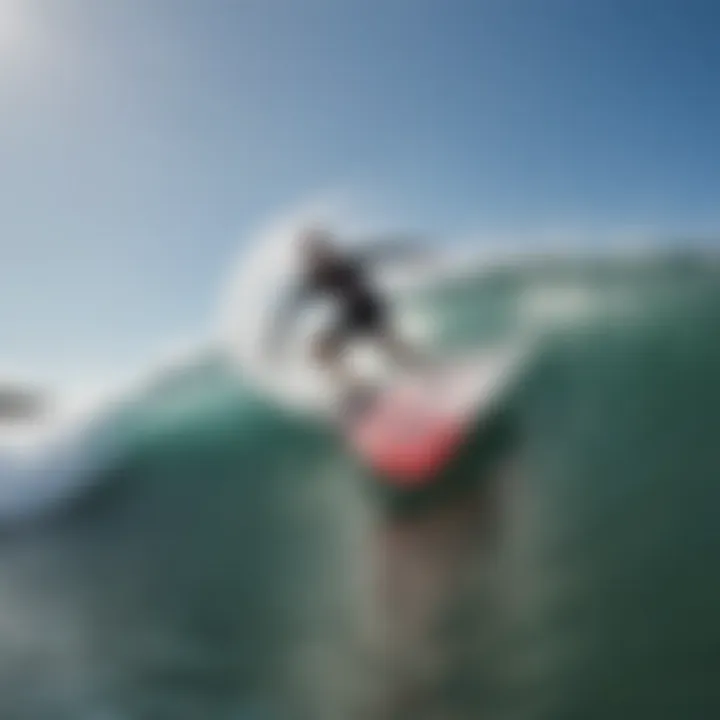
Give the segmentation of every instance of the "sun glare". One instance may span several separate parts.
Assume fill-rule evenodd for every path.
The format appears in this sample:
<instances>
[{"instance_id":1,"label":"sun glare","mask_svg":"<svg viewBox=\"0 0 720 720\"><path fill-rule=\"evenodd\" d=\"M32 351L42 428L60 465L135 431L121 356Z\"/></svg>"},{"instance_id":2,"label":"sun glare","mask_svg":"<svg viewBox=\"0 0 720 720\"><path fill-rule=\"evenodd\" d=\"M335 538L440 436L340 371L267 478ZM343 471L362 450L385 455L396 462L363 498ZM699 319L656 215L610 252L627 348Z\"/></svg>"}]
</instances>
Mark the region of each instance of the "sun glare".
<instances>
[{"instance_id":1,"label":"sun glare","mask_svg":"<svg viewBox=\"0 0 720 720\"><path fill-rule=\"evenodd\" d=\"M27 49L30 39L30 24L29 20L30 10L30 0L0 0L0 68L6 65L20 53Z\"/></svg>"}]
</instances>

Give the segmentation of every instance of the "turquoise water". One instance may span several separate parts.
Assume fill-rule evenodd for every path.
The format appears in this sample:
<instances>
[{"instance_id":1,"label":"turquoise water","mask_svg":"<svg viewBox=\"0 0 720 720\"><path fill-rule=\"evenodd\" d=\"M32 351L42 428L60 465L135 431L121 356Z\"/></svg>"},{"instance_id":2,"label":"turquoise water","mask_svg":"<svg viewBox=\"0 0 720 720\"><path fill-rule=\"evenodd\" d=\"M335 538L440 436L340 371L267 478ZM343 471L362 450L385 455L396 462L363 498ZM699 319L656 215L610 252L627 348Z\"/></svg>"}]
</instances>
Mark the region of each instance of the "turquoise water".
<instances>
[{"instance_id":1,"label":"turquoise water","mask_svg":"<svg viewBox=\"0 0 720 720\"><path fill-rule=\"evenodd\" d=\"M484 345L530 332L539 340L527 373L507 397L499 414L482 426L451 477L421 499L388 494L348 455L330 429L286 414L240 383L217 358L186 368L107 421L119 449L107 461L92 490L54 515L7 530L0 543L0 718L88 718L397 719L710 718L720 714L720 643L718 553L720 386L720 286L717 267L707 262L657 258L640 261L545 260L542 264L499 268L412 299L441 318L443 347Z\"/></svg>"}]
</instances>

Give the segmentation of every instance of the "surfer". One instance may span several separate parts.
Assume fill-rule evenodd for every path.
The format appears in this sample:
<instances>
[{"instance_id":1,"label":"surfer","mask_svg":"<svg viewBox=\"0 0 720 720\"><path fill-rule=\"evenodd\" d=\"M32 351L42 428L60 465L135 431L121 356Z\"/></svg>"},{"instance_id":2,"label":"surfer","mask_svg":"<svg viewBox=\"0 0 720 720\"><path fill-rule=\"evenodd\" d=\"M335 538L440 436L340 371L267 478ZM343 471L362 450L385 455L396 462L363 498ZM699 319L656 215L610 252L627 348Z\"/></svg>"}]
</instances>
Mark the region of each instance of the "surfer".
<instances>
[{"instance_id":1,"label":"surfer","mask_svg":"<svg viewBox=\"0 0 720 720\"><path fill-rule=\"evenodd\" d=\"M378 261L400 255L418 254L418 247L405 241L394 240L361 247L352 252L341 247L330 231L320 228L311 228L300 233L298 240L300 259L300 283L288 296L280 311L272 337L275 344L285 331L293 315L305 302L318 298L328 298L334 302L337 310L336 321L313 341L312 354L319 366L329 373L341 388L350 389L357 386L357 381L347 363L343 361L344 352L353 340L363 338L372 340L396 366L406 369L418 365L417 353L400 336L390 319L388 298L374 286L371 280L372 266Z\"/></svg>"}]
</instances>

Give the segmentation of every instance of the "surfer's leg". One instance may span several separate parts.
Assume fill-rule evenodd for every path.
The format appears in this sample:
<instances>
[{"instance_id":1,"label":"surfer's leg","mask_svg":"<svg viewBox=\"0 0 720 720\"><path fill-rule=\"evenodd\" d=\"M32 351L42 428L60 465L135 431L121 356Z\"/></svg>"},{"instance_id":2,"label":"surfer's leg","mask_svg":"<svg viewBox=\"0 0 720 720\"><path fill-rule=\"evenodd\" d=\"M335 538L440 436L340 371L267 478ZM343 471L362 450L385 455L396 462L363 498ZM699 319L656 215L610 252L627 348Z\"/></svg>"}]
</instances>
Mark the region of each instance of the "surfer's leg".
<instances>
[{"instance_id":1,"label":"surfer's leg","mask_svg":"<svg viewBox=\"0 0 720 720\"><path fill-rule=\"evenodd\" d=\"M348 387L353 380L352 374L344 357L347 341L346 333L340 324L317 336L313 344L313 357L320 367L330 375L334 383L341 387Z\"/></svg>"},{"instance_id":2,"label":"surfer's leg","mask_svg":"<svg viewBox=\"0 0 720 720\"><path fill-rule=\"evenodd\" d=\"M387 303L378 297L371 303L359 306L346 322L346 330L348 335L354 335L363 336L372 340L391 363L400 371L420 370L427 364L419 351L403 337L393 322Z\"/></svg>"},{"instance_id":3,"label":"surfer's leg","mask_svg":"<svg viewBox=\"0 0 720 720\"><path fill-rule=\"evenodd\" d=\"M404 371L420 370L427 367L427 359L421 352L402 336L400 332L389 324L380 328L376 336L379 344L382 349L399 370Z\"/></svg>"},{"instance_id":4,"label":"surfer's leg","mask_svg":"<svg viewBox=\"0 0 720 720\"><path fill-rule=\"evenodd\" d=\"M425 360L418 351L396 333L391 333L384 336L383 343L390 357L400 370L408 372L426 368Z\"/></svg>"}]
</instances>

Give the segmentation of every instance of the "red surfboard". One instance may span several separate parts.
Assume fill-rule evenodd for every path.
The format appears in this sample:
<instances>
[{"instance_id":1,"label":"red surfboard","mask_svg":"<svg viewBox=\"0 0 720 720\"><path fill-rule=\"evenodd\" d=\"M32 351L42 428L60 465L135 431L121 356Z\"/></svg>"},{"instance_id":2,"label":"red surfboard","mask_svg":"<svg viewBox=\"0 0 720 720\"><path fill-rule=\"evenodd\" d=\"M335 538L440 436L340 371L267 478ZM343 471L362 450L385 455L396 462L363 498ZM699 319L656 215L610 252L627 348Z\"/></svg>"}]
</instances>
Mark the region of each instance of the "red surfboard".
<instances>
[{"instance_id":1,"label":"red surfboard","mask_svg":"<svg viewBox=\"0 0 720 720\"><path fill-rule=\"evenodd\" d=\"M507 383L517 365L517 354L506 351L483 355L447 364L431 375L410 376L379 392L368 409L352 422L348 431L348 441L365 465L392 484L410 487L423 485L435 479L455 456L474 429L479 416L488 410Z\"/></svg>"}]
</instances>

